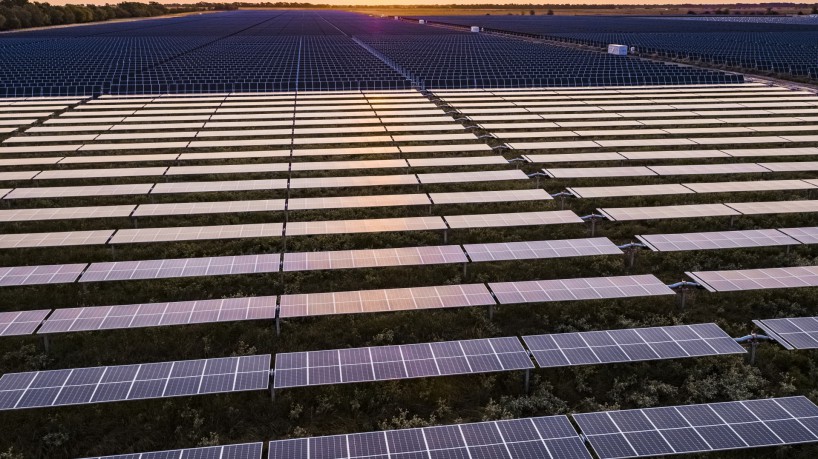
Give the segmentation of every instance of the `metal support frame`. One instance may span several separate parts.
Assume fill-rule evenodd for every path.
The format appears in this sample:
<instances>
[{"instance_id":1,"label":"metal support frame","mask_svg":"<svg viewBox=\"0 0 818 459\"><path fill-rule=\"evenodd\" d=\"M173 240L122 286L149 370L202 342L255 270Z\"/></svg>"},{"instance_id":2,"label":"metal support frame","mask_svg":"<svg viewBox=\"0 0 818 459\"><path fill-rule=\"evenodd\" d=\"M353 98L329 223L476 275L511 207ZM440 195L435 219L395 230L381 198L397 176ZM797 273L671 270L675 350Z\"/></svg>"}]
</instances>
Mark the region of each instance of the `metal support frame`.
<instances>
[{"instance_id":1,"label":"metal support frame","mask_svg":"<svg viewBox=\"0 0 818 459\"><path fill-rule=\"evenodd\" d=\"M574 197L574 195L566 190L553 194L549 195L553 198L559 198L560 206L560 210L564 210L565 206L565 199L568 197Z\"/></svg>"},{"instance_id":2,"label":"metal support frame","mask_svg":"<svg viewBox=\"0 0 818 459\"><path fill-rule=\"evenodd\" d=\"M272 403L273 402L275 402L275 395L274 376L275 370L270 369L269 374L269 389Z\"/></svg>"},{"instance_id":3,"label":"metal support frame","mask_svg":"<svg viewBox=\"0 0 818 459\"><path fill-rule=\"evenodd\" d=\"M627 268L632 268L634 265L636 252L640 249L648 247L641 243L629 243L617 247L625 252L626 264Z\"/></svg>"},{"instance_id":4,"label":"metal support frame","mask_svg":"<svg viewBox=\"0 0 818 459\"><path fill-rule=\"evenodd\" d=\"M674 290L679 290L680 296L680 308L685 309L687 290L691 288L702 288L702 286L696 282L682 281L677 283L666 285L670 288Z\"/></svg>"},{"instance_id":5,"label":"metal support frame","mask_svg":"<svg viewBox=\"0 0 818 459\"><path fill-rule=\"evenodd\" d=\"M757 349L759 344L764 341L771 342L777 341L775 339L769 336L761 334L758 334L754 332L754 333L739 338L735 338L735 341L740 344L749 343L750 348L749 359L751 365L754 365L756 361Z\"/></svg>"},{"instance_id":6,"label":"metal support frame","mask_svg":"<svg viewBox=\"0 0 818 459\"><path fill-rule=\"evenodd\" d=\"M530 174L526 175L530 178L536 177L536 188L540 188L540 177L549 177L548 175L542 172L537 172Z\"/></svg>"},{"instance_id":7,"label":"metal support frame","mask_svg":"<svg viewBox=\"0 0 818 459\"><path fill-rule=\"evenodd\" d=\"M584 216L580 217L583 221L590 222L591 226L591 237L595 237L596 225L596 221L598 220L600 221L606 218L602 215L598 214L591 214Z\"/></svg>"}]
</instances>

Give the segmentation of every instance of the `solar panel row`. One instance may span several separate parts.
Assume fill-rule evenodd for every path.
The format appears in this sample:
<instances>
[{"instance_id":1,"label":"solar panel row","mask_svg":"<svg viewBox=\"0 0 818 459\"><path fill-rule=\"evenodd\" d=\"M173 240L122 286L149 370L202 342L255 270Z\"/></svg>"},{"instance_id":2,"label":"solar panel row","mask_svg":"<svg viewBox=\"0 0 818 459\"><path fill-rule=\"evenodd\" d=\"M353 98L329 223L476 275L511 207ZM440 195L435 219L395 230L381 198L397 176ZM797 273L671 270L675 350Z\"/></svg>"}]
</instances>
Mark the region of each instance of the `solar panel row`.
<instances>
[{"instance_id":1,"label":"solar panel row","mask_svg":"<svg viewBox=\"0 0 818 459\"><path fill-rule=\"evenodd\" d=\"M54 247L76 245L110 244L254 237L273 237L282 235L284 225L280 223L255 224L127 229L85 232L37 233L23 233L0 235L0 248L37 247ZM437 230L445 230L449 228L478 228L486 224L496 227L504 227L572 223L582 223L581 219L569 211L554 211L502 214L475 214L466 216L430 217L409 217L376 219L291 222L286 223L287 236L326 234Z\"/></svg>"},{"instance_id":2,"label":"solar panel row","mask_svg":"<svg viewBox=\"0 0 818 459\"><path fill-rule=\"evenodd\" d=\"M5 410L157 398L266 389L269 383L269 370L272 356L264 355L114 366L28 372L24 373L8 373L0 377L0 410Z\"/></svg>"},{"instance_id":3,"label":"solar panel row","mask_svg":"<svg viewBox=\"0 0 818 459\"><path fill-rule=\"evenodd\" d=\"M518 338L510 337L418 344L277 354L274 375L274 388L283 388L372 381L380 381L424 377L504 371L535 368Z\"/></svg>"},{"instance_id":4,"label":"solar panel row","mask_svg":"<svg viewBox=\"0 0 818 459\"><path fill-rule=\"evenodd\" d=\"M818 442L818 406L802 396L714 403L572 414L583 436L578 433L568 416L562 415L426 427L329 436L275 440L268 443L268 459L312 459L413 458L572 459L588 459L592 458L584 439L600 459L608 459L741 449ZM99 457L90 459L146 459L154 457L173 459L260 459L262 445L258 443L136 454Z\"/></svg>"},{"instance_id":5,"label":"solar panel row","mask_svg":"<svg viewBox=\"0 0 818 459\"><path fill-rule=\"evenodd\" d=\"M757 202L715 204L702 204L622 208L600 208L596 210L611 221L621 221L686 218L774 214L785 213L809 213L818 211L818 201L809 200L793 201Z\"/></svg>"},{"instance_id":6,"label":"solar panel row","mask_svg":"<svg viewBox=\"0 0 818 459\"><path fill-rule=\"evenodd\" d=\"M566 188L570 193L579 198L600 198L634 196L648 196L705 193L761 192L766 191L801 190L808 190L815 189L816 185L809 180L762 180L757 181L701 182L676 184L638 185L585 187L572 187Z\"/></svg>"}]
</instances>

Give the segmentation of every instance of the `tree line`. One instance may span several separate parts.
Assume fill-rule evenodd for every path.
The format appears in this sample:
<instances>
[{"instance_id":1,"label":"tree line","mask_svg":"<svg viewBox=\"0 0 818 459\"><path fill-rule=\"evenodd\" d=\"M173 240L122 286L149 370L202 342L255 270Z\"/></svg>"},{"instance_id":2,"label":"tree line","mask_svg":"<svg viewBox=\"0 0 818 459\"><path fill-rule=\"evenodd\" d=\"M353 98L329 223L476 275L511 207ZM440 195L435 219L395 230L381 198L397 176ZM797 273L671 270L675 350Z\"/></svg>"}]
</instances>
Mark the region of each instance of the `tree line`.
<instances>
[{"instance_id":1,"label":"tree line","mask_svg":"<svg viewBox=\"0 0 818 459\"><path fill-rule=\"evenodd\" d=\"M58 6L47 3L31 2L27 0L1 0L0 5L0 30L12 30L46 26L98 22L114 19L152 17L183 12L237 9L236 5L231 4L201 3L193 5L165 5L155 2L144 3L134 2L124 2L113 5L70 5Z\"/></svg>"}]
</instances>

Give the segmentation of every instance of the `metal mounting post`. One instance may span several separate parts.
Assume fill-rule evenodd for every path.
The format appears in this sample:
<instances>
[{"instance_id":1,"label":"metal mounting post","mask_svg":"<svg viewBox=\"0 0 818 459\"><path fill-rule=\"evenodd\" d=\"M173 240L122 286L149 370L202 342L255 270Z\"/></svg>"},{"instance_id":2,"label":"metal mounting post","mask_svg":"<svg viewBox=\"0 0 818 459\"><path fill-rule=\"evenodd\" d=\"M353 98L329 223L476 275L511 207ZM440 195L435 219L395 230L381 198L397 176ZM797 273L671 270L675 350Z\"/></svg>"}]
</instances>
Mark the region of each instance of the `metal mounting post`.
<instances>
[{"instance_id":1,"label":"metal mounting post","mask_svg":"<svg viewBox=\"0 0 818 459\"><path fill-rule=\"evenodd\" d=\"M270 370L269 375L269 387L271 399L271 402L275 402L275 397L274 376L274 370Z\"/></svg>"},{"instance_id":2,"label":"metal mounting post","mask_svg":"<svg viewBox=\"0 0 818 459\"><path fill-rule=\"evenodd\" d=\"M465 280L468 276L468 264L469 263L465 262L463 264L463 277Z\"/></svg>"},{"instance_id":3,"label":"metal mounting post","mask_svg":"<svg viewBox=\"0 0 818 459\"><path fill-rule=\"evenodd\" d=\"M43 341L44 351L47 355L49 353L50 349L50 343L48 334L44 334L43 337Z\"/></svg>"},{"instance_id":4,"label":"metal mounting post","mask_svg":"<svg viewBox=\"0 0 818 459\"><path fill-rule=\"evenodd\" d=\"M526 394L528 394L530 390L530 369L525 369L524 372L524 390Z\"/></svg>"},{"instance_id":5,"label":"metal mounting post","mask_svg":"<svg viewBox=\"0 0 818 459\"><path fill-rule=\"evenodd\" d=\"M489 320L493 320L494 310L494 304L490 304L487 306L488 312Z\"/></svg>"},{"instance_id":6,"label":"metal mounting post","mask_svg":"<svg viewBox=\"0 0 818 459\"><path fill-rule=\"evenodd\" d=\"M541 172L537 172L530 174L526 175L530 178L536 177L536 188L540 188L540 177L550 177L546 174Z\"/></svg>"},{"instance_id":7,"label":"metal mounting post","mask_svg":"<svg viewBox=\"0 0 818 459\"><path fill-rule=\"evenodd\" d=\"M448 229L443 229L443 243L446 244L448 239Z\"/></svg>"}]
</instances>

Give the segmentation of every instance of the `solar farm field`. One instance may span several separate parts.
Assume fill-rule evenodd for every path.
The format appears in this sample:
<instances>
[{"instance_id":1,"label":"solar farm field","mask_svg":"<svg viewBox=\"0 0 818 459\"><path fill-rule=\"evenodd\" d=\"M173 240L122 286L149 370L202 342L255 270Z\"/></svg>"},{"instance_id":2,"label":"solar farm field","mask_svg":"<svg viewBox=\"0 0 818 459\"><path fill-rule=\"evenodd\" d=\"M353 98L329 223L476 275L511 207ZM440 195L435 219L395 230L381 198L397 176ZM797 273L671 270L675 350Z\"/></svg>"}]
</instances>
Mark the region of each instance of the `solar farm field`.
<instances>
[{"instance_id":1,"label":"solar farm field","mask_svg":"<svg viewBox=\"0 0 818 459\"><path fill-rule=\"evenodd\" d=\"M18 55L20 63L0 69L43 76L3 78L7 93L0 100L0 450L2 458L347 459L518 459L658 457L677 454L725 458L814 458L818 449L817 365L818 315L818 96L813 90L746 81L741 75L612 56L591 51L334 11L243 11L11 34L0 38L0 60ZM103 51L77 57L92 45ZM45 61L49 52L67 59Z\"/></svg>"},{"instance_id":2,"label":"solar farm field","mask_svg":"<svg viewBox=\"0 0 818 459\"><path fill-rule=\"evenodd\" d=\"M628 17L606 16L432 16L430 20L464 27L474 26L543 38L550 41L571 43L606 49L608 45L613 43L626 45L639 55L678 60L702 65L728 68L734 70L776 75L783 78L815 82L818 78L818 17L812 15L783 17Z\"/></svg>"}]
</instances>

